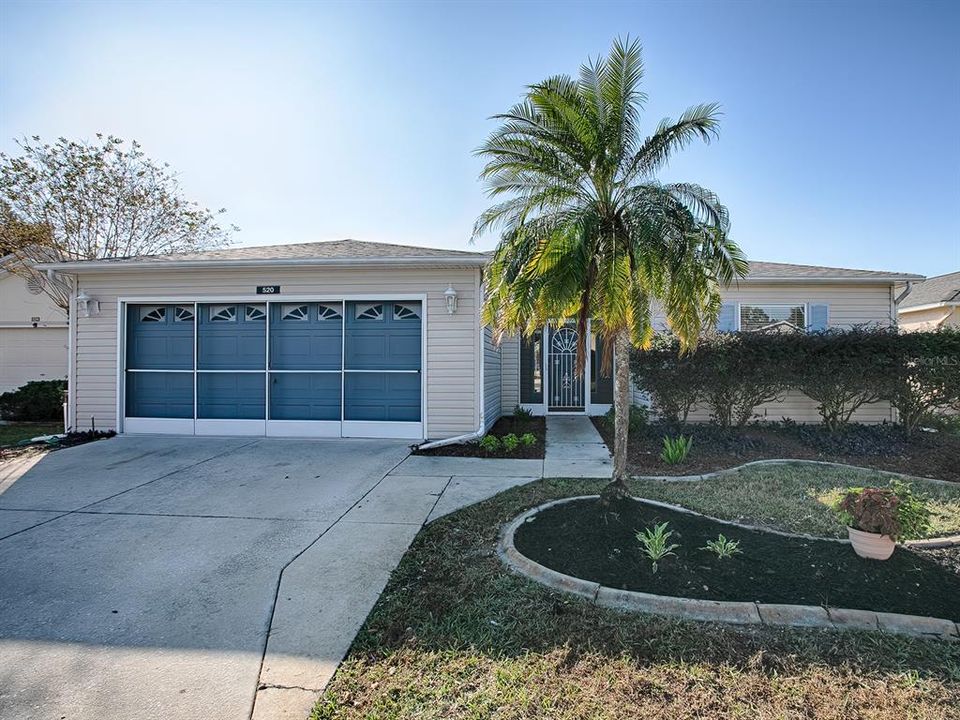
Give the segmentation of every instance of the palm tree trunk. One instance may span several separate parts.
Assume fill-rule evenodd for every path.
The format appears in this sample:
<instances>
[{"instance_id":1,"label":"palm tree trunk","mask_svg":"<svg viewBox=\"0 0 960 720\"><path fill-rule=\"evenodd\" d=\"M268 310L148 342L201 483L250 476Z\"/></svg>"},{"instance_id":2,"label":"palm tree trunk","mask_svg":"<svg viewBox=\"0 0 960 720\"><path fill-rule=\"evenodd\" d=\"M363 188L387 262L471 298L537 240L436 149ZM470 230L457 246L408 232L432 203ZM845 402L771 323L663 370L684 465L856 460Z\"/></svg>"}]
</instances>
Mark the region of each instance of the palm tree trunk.
<instances>
[{"instance_id":1,"label":"palm tree trunk","mask_svg":"<svg viewBox=\"0 0 960 720\"><path fill-rule=\"evenodd\" d=\"M623 329L616 335L614 347L614 391L615 429L613 479L608 489L610 495L621 498L628 495L627 478L627 448L631 400L630 381L630 343L629 330Z\"/></svg>"}]
</instances>

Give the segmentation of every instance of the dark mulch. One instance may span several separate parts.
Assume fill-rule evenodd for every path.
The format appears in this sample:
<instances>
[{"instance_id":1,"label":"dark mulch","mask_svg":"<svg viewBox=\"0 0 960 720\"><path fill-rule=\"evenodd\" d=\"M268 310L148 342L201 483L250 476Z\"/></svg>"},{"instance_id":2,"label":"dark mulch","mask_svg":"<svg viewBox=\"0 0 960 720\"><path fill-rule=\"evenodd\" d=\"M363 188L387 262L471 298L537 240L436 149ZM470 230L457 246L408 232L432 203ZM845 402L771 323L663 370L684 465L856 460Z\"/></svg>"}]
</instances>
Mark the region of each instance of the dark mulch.
<instances>
[{"instance_id":1,"label":"dark mulch","mask_svg":"<svg viewBox=\"0 0 960 720\"><path fill-rule=\"evenodd\" d=\"M105 431L71 431L63 437L54 439L48 442L40 442L25 444L19 444L0 448L0 461L10 459L42 450L56 450L75 446L102 439L114 437L117 433L113 430Z\"/></svg>"},{"instance_id":2,"label":"dark mulch","mask_svg":"<svg viewBox=\"0 0 960 720\"><path fill-rule=\"evenodd\" d=\"M516 531L515 547L529 558L558 571L612 587L664 595L717 600L817 605L911 614L960 620L960 578L933 560L900 547L887 562L860 559L848 545L822 540L811 540L737 528L702 516L674 511L627 499L604 508L598 500L575 501L547 509ZM673 534L669 541L680 545L675 554L660 561L657 573L652 570L652 563L643 553L635 532L666 521ZM722 533L729 539L740 541L741 554L722 559L702 547Z\"/></svg>"},{"instance_id":3,"label":"dark mulch","mask_svg":"<svg viewBox=\"0 0 960 720\"><path fill-rule=\"evenodd\" d=\"M889 424L871 425L855 425L833 434L820 425L788 423L764 423L729 429L702 423L677 426L665 423L651 423L631 430L629 443L628 470L633 475L685 475L722 470L755 460L780 458L803 459L843 463L877 469L960 482L960 436L948 433L917 431L909 435L899 426ZM664 437L681 435L694 436L691 453L682 465L668 465L659 458ZM608 446L613 447L613 427L604 416L592 419Z\"/></svg>"},{"instance_id":4,"label":"dark mulch","mask_svg":"<svg viewBox=\"0 0 960 720\"><path fill-rule=\"evenodd\" d=\"M419 455L452 456L459 457L539 459L544 457L546 430L546 425L544 417L537 417L526 419L507 416L500 418L487 433L500 437L512 433L519 437L526 433L533 433L537 438L537 444L530 446L519 445L512 453L502 449L492 453L486 451L476 442L449 445L427 450L414 450L412 454Z\"/></svg>"}]
</instances>

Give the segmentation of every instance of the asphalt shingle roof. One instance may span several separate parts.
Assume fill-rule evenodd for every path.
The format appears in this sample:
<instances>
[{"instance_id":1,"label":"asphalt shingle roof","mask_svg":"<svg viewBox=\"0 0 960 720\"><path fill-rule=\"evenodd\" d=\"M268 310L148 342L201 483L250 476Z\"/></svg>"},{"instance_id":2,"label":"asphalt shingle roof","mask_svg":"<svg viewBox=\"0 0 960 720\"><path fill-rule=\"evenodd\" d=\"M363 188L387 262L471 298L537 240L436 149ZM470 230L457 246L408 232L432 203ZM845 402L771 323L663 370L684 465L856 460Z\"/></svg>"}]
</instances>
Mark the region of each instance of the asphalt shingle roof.
<instances>
[{"instance_id":1,"label":"asphalt shingle roof","mask_svg":"<svg viewBox=\"0 0 960 720\"><path fill-rule=\"evenodd\" d=\"M362 264L365 259L376 260L381 266L393 259L406 262L422 260L428 263L433 257L446 263L460 258L472 265L482 263L491 253L380 243L347 239L341 240L294 244L227 248L186 253L119 258L66 264L76 269L134 264L141 266L153 264L168 266L180 263L233 262L254 266L259 260L265 263L344 261ZM749 280L761 281L808 280L874 280L878 281L903 280L922 280L923 276L890 272L756 261L750 263Z\"/></svg>"},{"instance_id":2,"label":"asphalt shingle roof","mask_svg":"<svg viewBox=\"0 0 960 720\"><path fill-rule=\"evenodd\" d=\"M854 279L886 278L893 276L921 280L923 276L906 273L828 267L824 266L804 265L756 261L751 261L748 278L799 279L847 278Z\"/></svg>"},{"instance_id":3,"label":"asphalt shingle roof","mask_svg":"<svg viewBox=\"0 0 960 720\"><path fill-rule=\"evenodd\" d=\"M913 291L903 301L900 306L901 309L907 309L911 307L927 305L944 302L960 302L960 271L932 277L914 286Z\"/></svg>"},{"instance_id":4,"label":"asphalt shingle roof","mask_svg":"<svg viewBox=\"0 0 960 720\"><path fill-rule=\"evenodd\" d=\"M114 262L134 261L138 262L201 261L205 260L216 261L243 260L325 259L400 258L421 258L442 257L447 258L459 256L470 257L483 256L485 253L371 242L346 239L344 240L314 242L295 244L228 248L188 253L118 258Z\"/></svg>"}]
</instances>

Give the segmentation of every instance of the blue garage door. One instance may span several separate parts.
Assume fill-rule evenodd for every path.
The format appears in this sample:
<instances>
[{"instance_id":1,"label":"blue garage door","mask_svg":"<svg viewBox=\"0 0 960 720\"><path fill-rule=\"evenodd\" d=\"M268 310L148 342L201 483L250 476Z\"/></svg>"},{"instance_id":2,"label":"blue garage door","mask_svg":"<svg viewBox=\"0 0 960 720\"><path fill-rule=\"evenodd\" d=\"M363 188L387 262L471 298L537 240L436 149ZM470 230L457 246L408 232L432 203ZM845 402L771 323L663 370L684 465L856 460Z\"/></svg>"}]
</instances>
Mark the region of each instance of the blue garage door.
<instances>
[{"instance_id":1,"label":"blue garage door","mask_svg":"<svg viewBox=\"0 0 960 720\"><path fill-rule=\"evenodd\" d=\"M126 321L125 414L130 432L185 432L225 434L299 434L309 436L351 435L393 437L421 437L422 371L422 305L419 301L277 302L128 305ZM376 423L395 423L388 428Z\"/></svg>"},{"instance_id":2,"label":"blue garage door","mask_svg":"<svg viewBox=\"0 0 960 720\"><path fill-rule=\"evenodd\" d=\"M420 422L421 418L421 383L422 311L420 302L350 302L346 303L344 363L344 421Z\"/></svg>"},{"instance_id":3,"label":"blue garage door","mask_svg":"<svg viewBox=\"0 0 960 720\"><path fill-rule=\"evenodd\" d=\"M194 418L193 358L194 354L194 309L192 305L132 305L128 307L126 341L126 416L131 417L154 418Z\"/></svg>"},{"instance_id":4,"label":"blue garage door","mask_svg":"<svg viewBox=\"0 0 960 720\"><path fill-rule=\"evenodd\" d=\"M197 418L225 420L242 419L265 420L266 404L265 381L266 357L266 306L262 304L200 304L198 308L197 356Z\"/></svg>"},{"instance_id":5,"label":"blue garage door","mask_svg":"<svg viewBox=\"0 0 960 720\"><path fill-rule=\"evenodd\" d=\"M312 420L339 421L341 417L341 395L343 344L343 303L271 303L270 333L270 420Z\"/></svg>"}]
</instances>

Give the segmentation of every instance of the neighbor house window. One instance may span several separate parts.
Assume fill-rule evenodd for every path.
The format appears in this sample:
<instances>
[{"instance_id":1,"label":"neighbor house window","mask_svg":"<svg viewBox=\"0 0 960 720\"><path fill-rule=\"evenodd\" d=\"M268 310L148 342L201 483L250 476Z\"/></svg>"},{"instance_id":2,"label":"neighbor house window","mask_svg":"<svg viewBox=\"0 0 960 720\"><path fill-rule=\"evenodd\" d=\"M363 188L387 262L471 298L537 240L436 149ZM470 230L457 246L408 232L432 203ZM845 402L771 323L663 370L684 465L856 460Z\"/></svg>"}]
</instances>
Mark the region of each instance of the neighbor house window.
<instances>
[{"instance_id":1,"label":"neighbor house window","mask_svg":"<svg viewBox=\"0 0 960 720\"><path fill-rule=\"evenodd\" d=\"M772 330L783 329L790 330L797 329L802 330L806 328L805 305L751 305L741 304L740 309L740 331Z\"/></svg>"}]
</instances>

